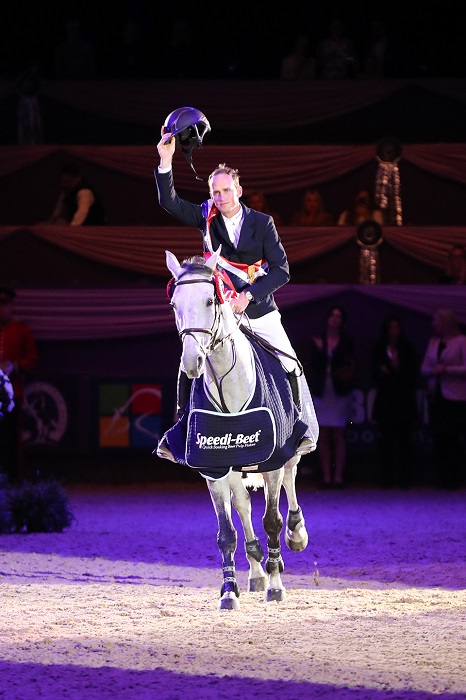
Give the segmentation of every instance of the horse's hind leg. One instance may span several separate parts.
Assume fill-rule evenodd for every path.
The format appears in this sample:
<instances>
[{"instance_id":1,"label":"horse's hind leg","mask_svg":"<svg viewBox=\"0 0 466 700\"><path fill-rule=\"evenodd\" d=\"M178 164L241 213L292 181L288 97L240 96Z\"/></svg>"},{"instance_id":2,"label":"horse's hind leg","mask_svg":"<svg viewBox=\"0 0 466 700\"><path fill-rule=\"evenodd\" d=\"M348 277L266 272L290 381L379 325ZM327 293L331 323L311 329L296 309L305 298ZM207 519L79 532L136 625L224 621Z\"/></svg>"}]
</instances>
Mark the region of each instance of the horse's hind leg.
<instances>
[{"instance_id":1,"label":"horse's hind leg","mask_svg":"<svg viewBox=\"0 0 466 700\"><path fill-rule=\"evenodd\" d=\"M239 609L239 588L236 581L234 556L237 544L237 534L231 518L231 501L229 480L228 476L218 481L207 480L208 486L218 521L218 527L217 544L222 557L223 581L220 596L219 609L224 610Z\"/></svg>"},{"instance_id":2,"label":"horse's hind leg","mask_svg":"<svg viewBox=\"0 0 466 700\"><path fill-rule=\"evenodd\" d=\"M302 551L307 547L308 541L308 536L302 511L298 503L296 491L296 483L297 467L300 457L295 456L286 463L284 467L284 472L283 485L287 496L288 506L288 510L285 534L285 541L288 547L293 551Z\"/></svg>"},{"instance_id":3,"label":"horse's hind leg","mask_svg":"<svg viewBox=\"0 0 466 700\"><path fill-rule=\"evenodd\" d=\"M283 477L284 468L264 473L264 485L266 501L266 506L263 518L264 529L268 537L268 557L266 563L266 570L269 575L269 583L267 588L266 597L266 601L281 601L285 599L286 592L281 580L281 574L284 569L284 564L280 552L280 535L283 525L283 519L279 510L279 500Z\"/></svg>"},{"instance_id":4,"label":"horse's hind leg","mask_svg":"<svg viewBox=\"0 0 466 700\"><path fill-rule=\"evenodd\" d=\"M241 520L245 538L245 548L246 554L249 564L248 587L248 591L252 592L265 591L268 579L262 567L261 563L264 558L264 553L258 538L256 537L252 522L251 495L244 484L245 480L240 472L231 472L230 474L230 486L232 494L232 502Z\"/></svg>"}]
</instances>

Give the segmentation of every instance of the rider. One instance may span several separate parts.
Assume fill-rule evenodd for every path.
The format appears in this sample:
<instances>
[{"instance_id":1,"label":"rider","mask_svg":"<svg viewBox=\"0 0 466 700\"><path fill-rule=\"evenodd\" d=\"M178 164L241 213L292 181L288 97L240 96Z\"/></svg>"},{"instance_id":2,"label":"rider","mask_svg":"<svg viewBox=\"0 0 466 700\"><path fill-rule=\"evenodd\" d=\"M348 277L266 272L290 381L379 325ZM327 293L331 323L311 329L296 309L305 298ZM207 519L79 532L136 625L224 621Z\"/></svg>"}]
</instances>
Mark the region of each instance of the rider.
<instances>
[{"instance_id":1,"label":"rider","mask_svg":"<svg viewBox=\"0 0 466 700\"><path fill-rule=\"evenodd\" d=\"M300 367L293 348L281 322L281 317L272 293L289 281L289 268L287 258L272 217L247 207L240 200L242 193L238 171L221 163L210 175L208 181L211 199L199 205L180 198L175 191L172 169L172 162L176 146L174 135L162 129L162 136L157 147L161 162L154 172L158 189L159 203L165 210L185 224L199 228L203 232L204 253L210 254L221 246L220 268L228 274L238 293L230 302L233 312L240 315L247 310L247 321L252 331L285 354L278 354L290 383L295 405L301 414L301 390ZM178 408L181 415L189 399L190 381L180 367L178 382ZM315 448L312 439L304 438L298 447L297 454L305 454Z\"/></svg>"}]
</instances>

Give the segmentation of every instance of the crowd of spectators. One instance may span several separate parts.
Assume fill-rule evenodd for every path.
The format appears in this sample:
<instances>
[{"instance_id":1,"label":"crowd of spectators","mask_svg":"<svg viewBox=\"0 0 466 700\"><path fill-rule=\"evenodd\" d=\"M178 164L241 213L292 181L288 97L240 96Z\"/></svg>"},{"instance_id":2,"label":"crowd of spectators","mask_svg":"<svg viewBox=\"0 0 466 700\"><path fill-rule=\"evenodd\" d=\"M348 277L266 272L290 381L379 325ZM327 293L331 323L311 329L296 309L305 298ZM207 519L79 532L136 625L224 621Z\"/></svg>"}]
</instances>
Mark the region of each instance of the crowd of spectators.
<instances>
[{"instance_id":1,"label":"crowd of spectators","mask_svg":"<svg viewBox=\"0 0 466 700\"><path fill-rule=\"evenodd\" d=\"M370 13L357 5L342 7L298 3L293 12L278 7L265 12L261 3L251 5L243 17L238 14L222 21L220 43L217 34L221 24L209 6L200 9L182 2L174 8L147 2L81 3L76 9L57 0L49 3L47 13L43 12L40 5L15 3L9 22L4 22L4 47L0 71L0 77L15 77L33 61L37 63L43 78L72 79L161 79L165 78L312 79L330 80L335 79L402 77L462 77L464 73L463 41L454 37L459 28L449 13L409 13L407 8L398 3L374 7ZM213 40L216 48L215 60L210 59Z\"/></svg>"}]
</instances>

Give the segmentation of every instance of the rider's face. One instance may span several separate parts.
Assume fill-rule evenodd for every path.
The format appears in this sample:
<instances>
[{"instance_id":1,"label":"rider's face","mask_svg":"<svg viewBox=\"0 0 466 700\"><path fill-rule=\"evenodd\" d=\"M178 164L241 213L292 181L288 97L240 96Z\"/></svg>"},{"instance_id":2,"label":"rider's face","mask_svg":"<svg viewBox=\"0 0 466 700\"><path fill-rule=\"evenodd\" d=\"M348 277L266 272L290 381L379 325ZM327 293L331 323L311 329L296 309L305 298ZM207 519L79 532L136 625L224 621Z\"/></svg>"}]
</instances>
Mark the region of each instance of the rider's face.
<instances>
[{"instance_id":1,"label":"rider's face","mask_svg":"<svg viewBox=\"0 0 466 700\"><path fill-rule=\"evenodd\" d=\"M238 212L241 205L239 199L242 194L242 187L234 183L232 176L225 173L221 173L213 177L210 192L212 198L219 211L224 215L229 218Z\"/></svg>"}]
</instances>

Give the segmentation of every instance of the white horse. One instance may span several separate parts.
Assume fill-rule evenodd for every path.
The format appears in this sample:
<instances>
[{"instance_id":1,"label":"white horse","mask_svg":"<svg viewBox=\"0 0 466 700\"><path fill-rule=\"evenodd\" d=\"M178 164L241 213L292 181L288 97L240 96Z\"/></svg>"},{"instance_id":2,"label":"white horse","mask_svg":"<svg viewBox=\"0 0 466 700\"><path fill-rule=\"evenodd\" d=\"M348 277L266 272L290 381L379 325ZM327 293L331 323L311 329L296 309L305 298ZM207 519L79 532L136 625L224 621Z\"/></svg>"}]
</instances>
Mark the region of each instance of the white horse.
<instances>
[{"instance_id":1,"label":"white horse","mask_svg":"<svg viewBox=\"0 0 466 700\"><path fill-rule=\"evenodd\" d=\"M173 254L166 250L167 266L172 274L171 302L182 344L181 366L190 379L203 377L205 388L225 413L237 413L242 411L253 389L254 373L250 342L242 331L229 303L220 303L216 282L218 251L205 261L203 257L195 256L181 265ZM246 485L248 478L240 471L229 470L226 476L218 479L206 478L218 522L218 536L217 541L223 564L223 579L219 609L239 609L239 588L236 581L234 556L237 546L237 533L232 521L232 505L238 513L244 530L246 555L249 563L248 591L266 591L266 601L280 601L285 599L285 590L281 578L284 566L280 550L280 536L283 526L283 520L279 508L279 500L282 484L289 502L284 541L291 550L302 551L309 543L303 515L297 499L295 482L300 456L296 455L279 468L262 473L265 496L265 510L262 521L267 538L268 553L264 571L262 564L264 553L253 527L251 515L251 498ZM160 457L171 459L172 455L161 440L157 452ZM318 429L316 422L314 435L317 442ZM250 465L242 471L251 471Z\"/></svg>"}]
</instances>

